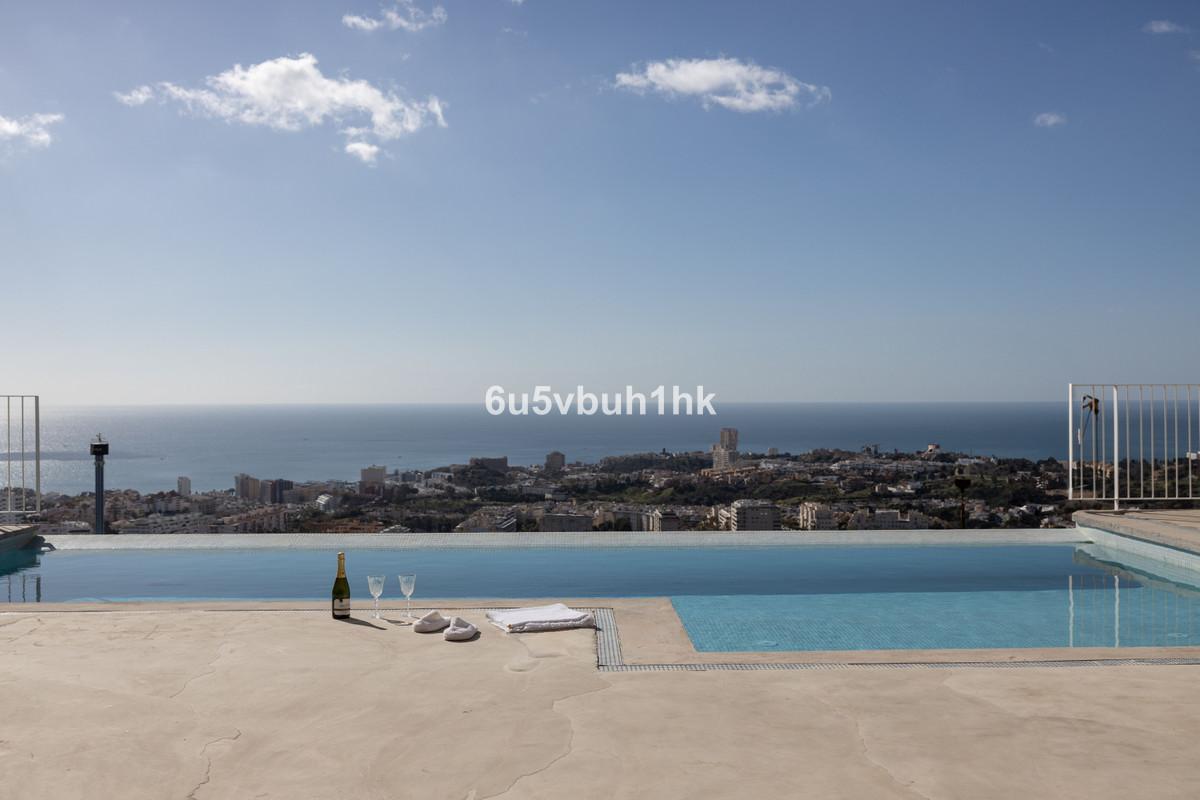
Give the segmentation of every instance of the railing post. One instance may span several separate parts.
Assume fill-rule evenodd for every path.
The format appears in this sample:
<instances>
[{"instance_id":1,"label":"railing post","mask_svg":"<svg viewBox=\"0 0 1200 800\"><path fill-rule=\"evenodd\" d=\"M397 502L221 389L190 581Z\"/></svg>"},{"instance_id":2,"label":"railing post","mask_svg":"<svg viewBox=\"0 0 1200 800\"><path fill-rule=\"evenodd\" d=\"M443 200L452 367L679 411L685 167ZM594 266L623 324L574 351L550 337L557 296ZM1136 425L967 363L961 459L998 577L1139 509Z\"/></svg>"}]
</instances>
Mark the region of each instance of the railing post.
<instances>
[{"instance_id":1,"label":"railing post","mask_svg":"<svg viewBox=\"0 0 1200 800\"><path fill-rule=\"evenodd\" d=\"M34 409L35 463L36 502L35 511L40 515L42 507L41 464L40 410L40 395L34 395Z\"/></svg>"},{"instance_id":2,"label":"railing post","mask_svg":"<svg viewBox=\"0 0 1200 800\"><path fill-rule=\"evenodd\" d=\"M1074 454L1075 434L1073 416L1074 401L1073 384L1069 383L1068 390L1068 500L1074 500Z\"/></svg>"},{"instance_id":3,"label":"railing post","mask_svg":"<svg viewBox=\"0 0 1200 800\"><path fill-rule=\"evenodd\" d=\"M1118 386L1114 384L1112 390L1113 436L1113 510L1119 510L1120 485L1120 462L1119 435L1119 408L1118 403L1119 393Z\"/></svg>"}]
</instances>

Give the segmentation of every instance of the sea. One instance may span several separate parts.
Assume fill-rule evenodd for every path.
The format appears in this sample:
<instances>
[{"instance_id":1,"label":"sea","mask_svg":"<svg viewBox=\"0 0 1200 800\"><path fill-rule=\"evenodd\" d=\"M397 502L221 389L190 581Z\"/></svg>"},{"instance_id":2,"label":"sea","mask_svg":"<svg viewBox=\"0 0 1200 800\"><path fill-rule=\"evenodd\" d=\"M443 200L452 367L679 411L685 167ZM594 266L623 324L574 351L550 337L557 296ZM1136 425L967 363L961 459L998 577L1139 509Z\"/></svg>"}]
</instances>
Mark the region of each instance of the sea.
<instances>
[{"instance_id":1,"label":"sea","mask_svg":"<svg viewBox=\"0 0 1200 800\"><path fill-rule=\"evenodd\" d=\"M87 444L99 433L111 444L106 466L106 487L152 492L175 489L177 476L189 476L194 491L232 488L235 473L294 480L358 480L360 468L374 464L402 470L425 469L466 461L473 456L507 456L511 465L541 464L550 450L562 451L569 461L595 462L604 456L663 450L674 452L710 449L724 426L739 429L741 451L795 453L821 448L923 451L930 442L957 453L1031 458L1065 458L1067 421L1065 405L1054 402L951 402L939 403L722 403L714 416L491 415L479 404L281 405L41 406L43 491L73 494L93 489L94 471ZM0 485L6 482L6 464L0 451ZM32 485L32 465L27 463L27 484Z\"/></svg>"}]
</instances>

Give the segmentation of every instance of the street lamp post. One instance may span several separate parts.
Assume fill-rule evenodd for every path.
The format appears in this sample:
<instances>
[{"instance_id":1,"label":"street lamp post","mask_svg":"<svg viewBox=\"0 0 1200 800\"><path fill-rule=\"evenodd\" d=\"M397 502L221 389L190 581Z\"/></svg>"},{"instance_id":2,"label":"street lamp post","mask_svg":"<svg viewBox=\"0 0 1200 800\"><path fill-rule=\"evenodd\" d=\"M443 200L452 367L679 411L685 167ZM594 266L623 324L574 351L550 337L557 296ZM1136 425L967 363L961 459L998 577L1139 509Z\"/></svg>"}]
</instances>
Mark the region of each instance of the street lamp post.
<instances>
[{"instance_id":1,"label":"street lamp post","mask_svg":"<svg viewBox=\"0 0 1200 800\"><path fill-rule=\"evenodd\" d=\"M109 444L98 434L95 441L90 444L90 451L95 463L95 518L94 533L99 534L106 533L104 502L104 469L105 457L109 452Z\"/></svg>"},{"instance_id":2,"label":"street lamp post","mask_svg":"<svg viewBox=\"0 0 1200 800\"><path fill-rule=\"evenodd\" d=\"M967 527L966 521L965 500L965 492L970 487L972 482L970 477L962 472L958 472L954 478L954 484L958 489L960 493L960 527L964 529Z\"/></svg>"}]
</instances>

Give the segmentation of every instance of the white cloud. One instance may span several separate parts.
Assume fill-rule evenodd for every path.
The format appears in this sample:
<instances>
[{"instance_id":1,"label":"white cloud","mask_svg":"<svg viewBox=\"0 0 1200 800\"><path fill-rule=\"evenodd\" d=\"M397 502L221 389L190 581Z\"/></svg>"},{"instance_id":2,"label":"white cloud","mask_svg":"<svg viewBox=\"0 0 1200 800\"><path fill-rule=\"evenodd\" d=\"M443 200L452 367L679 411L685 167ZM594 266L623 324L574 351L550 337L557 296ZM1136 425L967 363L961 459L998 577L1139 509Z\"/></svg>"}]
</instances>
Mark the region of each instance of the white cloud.
<instances>
[{"instance_id":1,"label":"white cloud","mask_svg":"<svg viewBox=\"0 0 1200 800\"><path fill-rule=\"evenodd\" d=\"M371 143L360 141L351 141L346 144L344 149L346 153L355 157L368 164L374 164L380 151L379 147Z\"/></svg>"},{"instance_id":2,"label":"white cloud","mask_svg":"<svg viewBox=\"0 0 1200 800\"><path fill-rule=\"evenodd\" d=\"M1188 32L1188 28L1168 20L1153 20L1146 23L1143 29L1144 32L1152 34L1160 34L1183 33Z\"/></svg>"},{"instance_id":3,"label":"white cloud","mask_svg":"<svg viewBox=\"0 0 1200 800\"><path fill-rule=\"evenodd\" d=\"M1044 112L1036 115L1033 119L1033 124L1038 127L1051 128L1058 127L1066 124L1068 120L1066 115L1058 112Z\"/></svg>"},{"instance_id":4,"label":"white cloud","mask_svg":"<svg viewBox=\"0 0 1200 800\"><path fill-rule=\"evenodd\" d=\"M698 97L705 108L717 106L740 112L779 111L800 106L809 107L831 99L830 88L801 82L784 72L731 58L710 59L671 59L634 66L630 72L619 73L615 80L615 86L639 93L656 92L671 97Z\"/></svg>"},{"instance_id":5,"label":"white cloud","mask_svg":"<svg viewBox=\"0 0 1200 800\"><path fill-rule=\"evenodd\" d=\"M373 162L381 149L367 140L390 141L430 125L445 127L444 106L438 98L432 95L423 101L406 100L389 91L385 92L365 80L353 80L343 77L331 78L322 74L313 55L304 52L297 57L281 57L245 67L239 64L219 74L205 79L206 88L188 88L169 82L138 87L126 93L115 93L118 100L129 105L141 105L151 99L180 104L188 113L254 126L261 126L283 131L296 131L333 122L348 141L345 151L365 162Z\"/></svg>"},{"instance_id":6,"label":"white cloud","mask_svg":"<svg viewBox=\"0 0 1200 800\"><path fill-rule=\"evenodd\" d=\"M1200 50L1192 49L1194 50L1190 50L1188 55L1191 60L1195 61L1200 62Z\"/></svg>"},{"instance_id":7,"label":"white cloud","mask_svg":"<svg viewBox=\"0 0 1200 800\"><path fill-rule=\"evenodd\" d=\"M431 11L427 12L417 7L412 0L402 0L391 8L383 8L379 18L348 14L342 16L342 22L346 27L367 32L383 29L393 30L402 29L409 32L416 32L443 24L447 21L447 14L443 6L434 6Z\"/></svg>"},{"instance_id":8,"label":"white cloud","mask_svg":"<svg viewBox=\"0 0 1200 800\"><path fill-rule=\"evenodd\" d=\"M15 118L11 118L0 115L0 144L9 144L22 145L35 148L44 148L49 146L53 139L50 129L51 125L61 122L65 117L61 114L51 114L40 113Z\"/></svg>"},{"instance_id":9,"label":"white cloud","mask_svg":"<svg viewBox=\"0 0 1200 800\"><path fill-rule=\"evenodd\" d=\"M140 106L153 99L154 95L154 89L146 84L135 88L127 92L113 92L114 97L120 102L128 106Z\"/></svg>"}]
</instances>

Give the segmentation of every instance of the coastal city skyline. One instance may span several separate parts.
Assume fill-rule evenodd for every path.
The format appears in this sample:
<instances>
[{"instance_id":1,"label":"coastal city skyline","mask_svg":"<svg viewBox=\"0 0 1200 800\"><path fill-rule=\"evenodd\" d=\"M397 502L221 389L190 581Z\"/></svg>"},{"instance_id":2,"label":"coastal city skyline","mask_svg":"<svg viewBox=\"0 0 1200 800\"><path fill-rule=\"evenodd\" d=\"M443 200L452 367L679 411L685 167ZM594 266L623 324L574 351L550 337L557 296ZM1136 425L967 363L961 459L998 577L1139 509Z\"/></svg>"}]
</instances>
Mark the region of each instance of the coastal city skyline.
<instances>
[{"instance_id":1,"label":"coastal city skyline","mask_svg":"<svg viewBox=\"0 0 1200 800\"><path fill-rule=\"evenodd\" d=\"M537 465L552 449L568 453L573 460L596 461L608 456L650 451L681 452L706 449L723 426L740 430L742 450L800 452L818 448L857 450L868 443L889 450L917 451L933 441L960 452L1038 459L1048 457L1065 458L1065 410L1060 403L808 404L726 404L717 417L655 416L492 416L475 405L69 407L41 404L42 481L47 490L71 493L88 490L93 482L87 443L100 432L111 444L108 468L110 486L150 492L171 489L179 475L189 475L197 491L224 488L236 472L298 480L354 480L363 464L382 464L391 469L430 469L490 452L508 455L513 465ZM30 428L25 441L34 441Z\"/></svg>"},{"instance_id":2,"label":"coastal city skyline","mask_svg":"<svg viewBox=\"0 0 1200 800\"><path fill-rule=\"evenodd\" d=\"M855 450L823 449L799 453L741 450L739 429L723 426L707 450L643 452L609 455L591 463L554 449L535 465L511 464L508 455L478 455L431 469L391 468L376 463L359 469L358 480L296 481L286 477L266 478L239 471L229 488L194 491L190 475L176 476L174 490L144 493L104 482L109 443L98 435L91 448L95 464L95 492L74 495L56 492L38 498L39 529L45 534L185 535L211 533L400 533L423 532L488 533L546 532L797 531L928 529L950 527L1062 527L1067 521L1062 508L1065 467L1055 459L1008 459L951 452L933 441L917 452L883 451L874 443Z\"/></svg>"},{"instance_id":3,"label":"coastal city skyline","mask_svg":"<svg viewBox=\"0 0 1200 800\"><path fill-rule=\"evenodd\" d=\"M6 7L0 37L0 219L13 326L31 332L38 347L10 349L7 364L28 388L60 403L480 401L486 387L706 385L721 401L1054 399L1067 379L1187 380L1188 346L1182 337L1158 336L1150 320L1186 316L1196 288L1196 94L1199 20L1190 4L1017 4L1001 14L949 2L912 7L852 3L672 4L349 0L297 14L293 3L115 6L65 1ZM1134 270L1146 291L1122 291Z\"/></svg>"}]
</instances>

